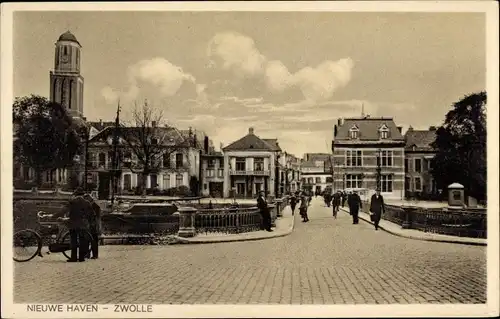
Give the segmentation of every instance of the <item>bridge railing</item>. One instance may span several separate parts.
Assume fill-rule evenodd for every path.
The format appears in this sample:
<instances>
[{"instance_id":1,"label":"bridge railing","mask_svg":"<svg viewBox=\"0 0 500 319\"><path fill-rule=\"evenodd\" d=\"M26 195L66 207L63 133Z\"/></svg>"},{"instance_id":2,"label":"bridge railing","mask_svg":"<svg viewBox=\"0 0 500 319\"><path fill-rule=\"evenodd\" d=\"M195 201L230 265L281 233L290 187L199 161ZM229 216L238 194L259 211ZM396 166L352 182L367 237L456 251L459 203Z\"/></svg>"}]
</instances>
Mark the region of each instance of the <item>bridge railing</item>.
<instances>
[{"instance_id":1,"label":"bridge railing","mask_svg":"<svg viewBox=\"0 0 500 319\"><path fill-rule=\"evenodd\" d=\"M468 208L454 208L450 207L438 208L433 208L409 206L385 205L385 211L382 215L382 219L392 222L406 229L416 229L424 232L441 234L462 237L487 238L487 218L486 209ZM363 211L369 214L369 201L363 201Z\"/></svg>"}]
</instances>

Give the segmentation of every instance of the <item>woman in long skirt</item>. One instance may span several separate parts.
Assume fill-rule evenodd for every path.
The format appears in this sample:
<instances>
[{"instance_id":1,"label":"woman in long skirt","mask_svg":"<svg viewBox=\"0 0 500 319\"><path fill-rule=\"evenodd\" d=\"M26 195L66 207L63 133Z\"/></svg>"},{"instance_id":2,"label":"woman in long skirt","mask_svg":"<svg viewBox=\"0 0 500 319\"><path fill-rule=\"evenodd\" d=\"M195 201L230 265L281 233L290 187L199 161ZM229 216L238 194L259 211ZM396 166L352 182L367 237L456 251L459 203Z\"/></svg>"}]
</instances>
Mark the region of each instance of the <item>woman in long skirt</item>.
<instances>
[{"instance_id":1,"label":"woman in long skirt","mask_svg":"<svg viewBox=\"0 0 500 319\"><path fill-rule=\"evenodd\" d=\"M309 221L307 212L308 206L308 199L304 194L301 199L300 212L302 219L303 217L303 222L307 222Z\"/></svg>"}]
</instances>

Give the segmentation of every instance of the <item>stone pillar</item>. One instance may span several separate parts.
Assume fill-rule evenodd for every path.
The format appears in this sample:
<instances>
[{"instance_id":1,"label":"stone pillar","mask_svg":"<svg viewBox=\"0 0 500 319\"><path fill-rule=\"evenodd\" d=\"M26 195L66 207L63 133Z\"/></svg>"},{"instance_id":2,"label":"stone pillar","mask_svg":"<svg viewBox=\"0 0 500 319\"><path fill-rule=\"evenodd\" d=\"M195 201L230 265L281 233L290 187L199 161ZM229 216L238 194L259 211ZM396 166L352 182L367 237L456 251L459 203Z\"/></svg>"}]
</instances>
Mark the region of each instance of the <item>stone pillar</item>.
<instances>
[{"instance_id":1,"label":"stone pillar","mask_svg":"<svg viewBox=\"0 0 500 319\"><path fill-rule=\"evenodd\" d=\"M284 200L280 198L275 200L276 208L276 213L277 217L282 217L283 201Z\"/></svg>"},{"instance_id":2,"label":"stone pillar","mask_svg":"<svg viewBox=\"0 0 500 319\"><path fill-rule=\"evenodd\" d=\"M197 211L195 208L189 207L180 207L179 210L179 227L178 236L181 237L193 237L196 235L195 224L195 216Z\"/></svg>"},{"instance_id":3,"label":"stone pillar","mask_svg":"<svg viewBox=\"0 0 500 319\"><path fill-rule=\"evenodd\" d=\"M276 221L275 223L277 216L277 210L276 212L277 206L274 204L269 204L268 207L270 212L271 218L271 225L272 227L276 227Z\"/></svg>"},{"instance_id":4,"label":"stone pillar","mask_svg":"<svg viewBox=\"0 0 500 319\"><path fill-rule=\"evenodd\" d=\"M402 228L405 229L411 229L412 227L413 222L415 213L417 209L416 207L410 206L408 207L403 207L405 219L402 223Z\"/></svg>"}]
</instances>

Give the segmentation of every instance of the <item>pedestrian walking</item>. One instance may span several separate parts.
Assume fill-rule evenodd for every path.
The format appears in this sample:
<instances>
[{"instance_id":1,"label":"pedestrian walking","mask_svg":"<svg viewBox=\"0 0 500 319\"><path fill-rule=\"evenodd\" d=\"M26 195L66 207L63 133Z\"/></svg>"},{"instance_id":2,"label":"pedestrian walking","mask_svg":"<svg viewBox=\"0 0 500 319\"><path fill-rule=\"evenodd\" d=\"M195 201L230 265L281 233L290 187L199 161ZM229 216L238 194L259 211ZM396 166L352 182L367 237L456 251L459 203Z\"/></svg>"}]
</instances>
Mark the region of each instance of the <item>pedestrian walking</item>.
<instances>
[{"instance_id":1,"label":"pedestrian walking","mask_svg":"<svg viewBox=\"0 0 500 319\"><path fill-rule=\"evenodd\" d=\"M257 200L257 207L259 208L261 216L262 216L262 225L265 230L269 232L272 232L271 225L272 224L271 217L268 205L266 200L264 196L264 191L261 191Z\"/></svg>"},{"instance_id":2,"label":"pedestrian walking","mask_svg":"<svg viewBox=\"0 0 500 319\"><path fill-rule=\"evenodd\" d=\"M352 215L353 219L353 224L358 224L359 222L358 213L359 215L359 209L362 208L362 204L360 196L357 193L357 191L354 191L350 196L348 200L349 210L350 208L350 214Z\"/></svg>"},{"instance_id":3,"label":"pedestrian walking","mask_svg":"<svg viewBox=\"0 0 500 319\"><path fill-rule=\"evenodd\" d=\"M347 198L347 193L344 191L342 191L341 194L342 207L345 207L345 205Z\"/></svg>"},{"instance_id":4,"label":"pedestrian walking","mask_svg":"<svg viewBox=\"0 0 500 319\"><path fill-rule=\"evenodd\" d=\"M378 230L379 222L381 218L382 213L386 212L385 211L385 206L383 198L381 194L380 195L380 190L376 190L376 193L371 197L370 206L370 217L372 221L373 221L375 226L375 230Z\"/></svg>"},{"instance_id":5,"label":"pedestrian walking","mask_svg":"<svg viewBox=\"0 0 500 319\"><path fill-rule=\"evenodd\" d=\"M71 255L70 259L66 260L69 262L84 262L88 252L89 241L88 234L90 223L90 215L92 211L92 207L90 203L83 198L84 193L82 189L78 188L74 193L74 197L69 201L69 221L68 226L70 235Z\"/></svg>"},{"instance_id":6,"label":"pedestrian walking","mask_svg":"<svg viewBox=\"0 0 500 319\"><path fill-rule=\"evenodd\" d=\"M333 209L333 217L337 218L337 215L339 208L341 200L341 196L339 191L333 195L332 203Z\"/></svg>"},{"instance_id":7,"label":"pedestrian walking","mask_svg":"<svg viewBox=\"0 0 500 319\"><path fill-rule=\"evenodd\" d=\"M304 223L309 221L307 212L309 203L310 202L304 193L301 198L301 204L299 209L301 217L302 217Z\"/></svg>"},{"instance_id":8,"label":"pedestrian walking","mask_svg":"<svg viewBox=\"0 0 500 319\"><path fill-rule=\"evenodd\" d=\"M89 194L85 194L84 197L90 203L92 207L92 212L90 220L90 233L92 237L91 240L91 251L92 255L91 259L98 259L99 242L99 238L101 233L102 226L101 221L101 209L100 207Z\"/></svg>"},{"instance_id":9,"label":"pedestrian walking","mask_svg":"<svg viewBox=\"0 0 500 319\"><path fill-rule=\"evenodd\" d=\"M295 207L296 209L297 199L296 194L292 194L291 198L290 199L290 204L292 212L292 216L294 215Z\"/></svg>"}]
</instances>

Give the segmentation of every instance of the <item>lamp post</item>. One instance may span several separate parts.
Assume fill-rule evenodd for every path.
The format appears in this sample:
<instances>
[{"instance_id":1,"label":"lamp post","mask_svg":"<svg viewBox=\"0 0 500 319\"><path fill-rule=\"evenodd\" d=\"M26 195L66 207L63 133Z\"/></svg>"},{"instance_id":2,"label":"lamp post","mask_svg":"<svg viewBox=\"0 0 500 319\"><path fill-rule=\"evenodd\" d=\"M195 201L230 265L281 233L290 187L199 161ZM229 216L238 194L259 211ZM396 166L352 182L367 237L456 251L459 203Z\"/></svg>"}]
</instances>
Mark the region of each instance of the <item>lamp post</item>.
<instances>
[{"instance_id":1,"label":"lamp post","mask_svg":"<svg viewBox=\"0 0 500 319\"><path fill-rule=\"evenodd\" d=\"M376 190L382 191L381 190L381 153L382 153L381 149L378 149L377 152L376 156L377 160L376 177Z\"/></svg>"}]
</instances>

